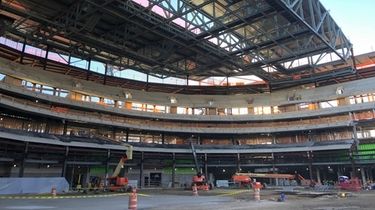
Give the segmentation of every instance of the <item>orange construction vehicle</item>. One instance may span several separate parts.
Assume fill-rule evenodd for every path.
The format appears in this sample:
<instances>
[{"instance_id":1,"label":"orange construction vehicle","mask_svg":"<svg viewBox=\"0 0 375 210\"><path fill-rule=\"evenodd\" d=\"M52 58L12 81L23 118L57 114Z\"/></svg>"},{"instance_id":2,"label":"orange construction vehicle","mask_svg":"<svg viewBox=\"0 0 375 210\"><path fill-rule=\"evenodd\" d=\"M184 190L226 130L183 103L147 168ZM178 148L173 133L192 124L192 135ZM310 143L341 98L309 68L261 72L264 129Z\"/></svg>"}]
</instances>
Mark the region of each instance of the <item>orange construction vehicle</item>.
<instances>
[{"instance_id":1,"label":"orange construction vehicle","mask_svg":"<svg viewBox=\"0 0 375 210\"><path fill-rule=\"evenodd\" d=\"M204 175L200 170L199 165L197 159L196 153L192 140L192 138L189 138L193 157L194 159L195 167L197 174L198 175L193 176L192 179L192 184L191 186L193 190L194 184L197 188L197 190L204 190L208 191L208 190L212 189L212 184L208 184L208 183L205 176Z\"/></svg>"},{"instance_id":2,"label":"orange construction vehicle","mask_svg":"<svg viewBox=\"0 0 375 210\"><path fill-rule=\"evenodd\" d=\"M360 180L356 177L350 179L346 176L339 176L338 187L338 188L342 190L355 191L360 191L362 187L362 184Z\"/></svg>"},{"instance_id":3,"label":"orange construction vehicle","mask_svg":"<svg viewBox=\"0 0 375 210\"><path fill-rule=\"evenodd\" d=\"M252 180L249 176L245 175L238 175L236 174L232 176L232 178L233 182L240 185L240 187L250 187L252 182Z\"/></svg>"},{"instance_id":4,"label":"orange construction vehicle","mask_svg":"<svg viewBox=\"0 0 375 210\"><path fill-rule=\"evenodd\" d=\"M132 154L133 148L131 145L125 144L124 144L126 147L126 154L121 158L112 175L112 176L107 179L107 184L108 182L107 188L108 190L113 191L127 191L129 187L128 186L128 178L126 177L119 177L119 174L121 170L124 166L125 162L132 159Z\"/></svg>"},{"instance_id":5,"label":"orange construction vehicle","mask_svg":"<svg viewBox=\"0 0 375 210\"><path fill-rule=\"evenodd\" d=\"M197 190L204 190L209 191L207 190L211 189L210 185L208 184L206 179L204 175L200 172L198 172L197 175L193 176L192 181L192 188L195 184L197 188Z\"/></svg>"},{"instance_id":6,"label":"orange construction vehicle","mask_svg":"<svg viewBox=\"0 0 375 210\"><path fill-rule=\"evenodd\" d=\"M251 185L252 181L252 178L263 178L286 179L293 180L291 179L300 180L304 180L304 179L301 175L297 174L294 175L290 174L284 174L268 173L270 174L264 173L235 173L232 177L232 178L235 183L239 183L242 186L247 186Z\"/></svg>"}]
</instances>

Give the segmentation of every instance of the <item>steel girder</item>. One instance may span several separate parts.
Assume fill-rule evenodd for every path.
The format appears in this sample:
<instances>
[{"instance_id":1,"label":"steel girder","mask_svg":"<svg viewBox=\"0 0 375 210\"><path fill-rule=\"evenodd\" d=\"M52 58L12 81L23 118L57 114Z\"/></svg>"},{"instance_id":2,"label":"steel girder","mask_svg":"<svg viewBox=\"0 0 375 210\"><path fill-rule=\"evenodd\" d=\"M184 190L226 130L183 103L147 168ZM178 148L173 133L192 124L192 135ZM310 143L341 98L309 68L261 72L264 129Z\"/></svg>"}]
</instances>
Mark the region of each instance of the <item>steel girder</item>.
<instances>
[{"instance_id":1,"label":"steel girder","mask_svg":"<svg viewBox=\"0 0 375 210\"><path fill-rule=\"evenodd\" d=\"M329 47L332 52L333 52L343 60L347 60L351 55L350 49L352 48L352 44L350 42L345 36L342 31L338 26L330 15L328 11L323 7L320 1L312 0L281 0L276 2L295 18L302 23L315 35L326 45Z\"/></svg>"},{"instance_id":2,"label":"steel girder","mask_svg":"<svg viewBox=\"0 0 375 210\"><path fill-rule=\"evenodd\" d=\"M314 61L309 66L314 66L320 59L311 59L312 56L323 56L330 52L335 52L344 62L349 58L351 45L332 18L317 0L271 0L231 1L207 0L203 1L193 0L189 1L185 0L168 1L164 0L149 0L146 6L130 0L102 0L98 1L88 0L81 0L70 5L66 11L49 18L35 8L30 11L22 11L10 6L12 1L3 2L4 10L35 22L39 24L35 29L29 30L20 29L24 21L20 21L16 28L9 32L21 36L25 36L31 41L48 45L59 50L119 66L121 68L130 68L160 77L171 76L186 78L187 75L198 78L213 76L236 76L254 74L267 81L274 82L296 72L292 64L296 60L302 57L308 57L309 61ZM68 38L69 43L61 43L56 37ZM266 66L278 71L270 73L263 70ZM35 4L34 0L19 0L27 6L31 2ZM162 9L163 13L158 15L152 8ZM65 3L67 0L60 0L59 3ZM107 19L111 15L115 19Z\"/></svg>"}]
</instances>

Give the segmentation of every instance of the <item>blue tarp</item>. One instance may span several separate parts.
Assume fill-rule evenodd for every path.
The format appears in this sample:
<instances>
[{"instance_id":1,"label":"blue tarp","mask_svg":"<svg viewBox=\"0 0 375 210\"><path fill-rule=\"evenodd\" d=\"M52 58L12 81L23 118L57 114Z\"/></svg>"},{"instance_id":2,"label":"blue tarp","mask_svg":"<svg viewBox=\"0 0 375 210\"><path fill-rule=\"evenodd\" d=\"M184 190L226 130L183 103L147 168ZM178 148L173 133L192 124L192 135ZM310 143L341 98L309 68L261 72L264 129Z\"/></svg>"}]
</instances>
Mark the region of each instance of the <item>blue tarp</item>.
<instances>
[{"instance_id":1,"label":"blue tarp","mask_svg":"<svg viewBox=\"0 0 375 210\"><path fill-rule=\"evenodd\" d=\"M34 177L36 178L30 177L23 178L0 178L0 194L26 194L30 193L35 194L47 193L51 193L52 186L56 188L57 193L66 192L69 190L69 185L64 177Z\"/></svg>"}]
</instances>

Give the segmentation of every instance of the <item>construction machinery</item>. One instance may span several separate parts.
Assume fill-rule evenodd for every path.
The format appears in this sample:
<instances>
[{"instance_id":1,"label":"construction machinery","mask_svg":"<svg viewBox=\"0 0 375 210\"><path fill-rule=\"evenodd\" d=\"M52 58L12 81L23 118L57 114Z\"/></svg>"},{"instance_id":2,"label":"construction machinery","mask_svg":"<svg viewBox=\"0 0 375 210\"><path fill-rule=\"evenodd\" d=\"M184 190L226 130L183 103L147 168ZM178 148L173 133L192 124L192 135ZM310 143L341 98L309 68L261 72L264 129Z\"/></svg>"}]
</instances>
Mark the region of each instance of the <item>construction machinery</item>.
<instances>
[{"instance_id":1,"label":"construction machinery","mask_svg":"<svg viewBox=\"0 0 375 210\"><path fill-rule=\"evenodd\" d=\"M240 187L244 187L249 188L251 186L252 180L248 175L238 175L236 174L232 176L232 179L235 184L239 184Z\"/></svg>"},{"instance_id":2,"label":"construction machinery","mask_svg":"<svg viewBox=\"0 0 375 210\"><path fill-rule=\"evenodd\" d=\"M342 190L355 191L360 191L361 189L362 184L360 180L356 177L350 179L346 176L339 176L338 184L338 188Z\"/></svg>"},{"instance_id":3,"label":"construction machinery","mask_svg":"<svg viewBox=\"0 0 375 210\"><path fill-rule=\"evenodd\" d=\"M126 148L126 152L124 156L122 156L112 175L108 178L107 179L107 184L108 182L107 188L108 190L113 191L127 191L129 187L128 186L128 178L126 177L120 177L119 175L121 170L124 166L126 161L132 159L133 148L131 145L127 144L123 144Z\"/></svg>"},{"instance_id":4,"label":"construction machinery","mask_svg":"<svg viewBox=\"0 0 375 210\"><path fill-rule=\"evenodd\" d=\"M249 186L251 185L253 181L252 178L262 178L279 179L298 180L305 180L301 175L297 174L286 174L268 173L236 173L232 176L233 182L241 185L239 186Z\"/></svg>"},{"instance_id":5,"label":"construction machinery","mask_svg":"<svg viewBox=\"0 0 375 210\"><path fill-rule=\"evenodd\" d=\"M195 185L198 191L199 190L203 190L207 191L211 189L212 189L212 184L209 184L205 176L200 169L198 163L195 149L193 143L192 138L190 138L190 144L194 160L195 165L195 169L197 174L192 177L192 190Z\"/></svg>"}]
</instances>

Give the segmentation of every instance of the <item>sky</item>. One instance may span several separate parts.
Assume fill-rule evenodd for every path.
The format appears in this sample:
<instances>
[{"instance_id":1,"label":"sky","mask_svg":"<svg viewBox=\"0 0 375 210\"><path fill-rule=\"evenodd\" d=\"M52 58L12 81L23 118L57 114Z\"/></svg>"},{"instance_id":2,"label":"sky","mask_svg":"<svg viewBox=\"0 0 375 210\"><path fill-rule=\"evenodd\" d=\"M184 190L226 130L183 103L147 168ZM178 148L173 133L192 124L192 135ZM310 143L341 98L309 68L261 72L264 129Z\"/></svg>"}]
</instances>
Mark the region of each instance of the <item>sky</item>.
<instances>
[{"instance_id":1,"label":"sky","mask_svg":"<svg viewBox=\"0 0 375 210\"><path fill-rule=\"evenodd\" d=\"M353 44L354 54L357 55L369 52L375 51L375 0L320 0L324 6L330 13L333 18L349 40Z\"/></svg>"}]
</instances>

